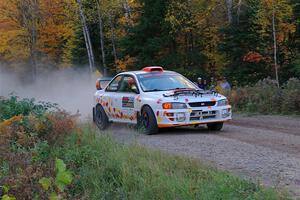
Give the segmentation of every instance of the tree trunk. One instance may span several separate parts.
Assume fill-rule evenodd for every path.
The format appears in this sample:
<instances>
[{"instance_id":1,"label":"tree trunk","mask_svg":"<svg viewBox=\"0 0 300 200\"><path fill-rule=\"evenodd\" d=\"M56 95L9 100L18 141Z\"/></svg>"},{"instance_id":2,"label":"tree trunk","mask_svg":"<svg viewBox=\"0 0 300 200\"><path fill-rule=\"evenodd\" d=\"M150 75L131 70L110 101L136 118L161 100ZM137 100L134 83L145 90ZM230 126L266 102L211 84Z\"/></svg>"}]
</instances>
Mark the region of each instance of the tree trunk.
<instances>
[{"instance_id":1,"label":"tree trunk","mask_svg":"<svg viewBox=\"0 0 300 200\"><path fill-rule=\"evenodd\" d=\"M279 80L278 71L277 54L277 44L276 33L275 16L275 11L274 2L273 0L273 4L272 21L273 37L274 53L274 63L275 71L276 81L278 88L280 87Z\"/></svg>"},{"instance_id":2,"label":"tree trunk","mask_svg":"<svg viewBox=\"0 0 300 200\"><path fill-rule=\"evenodd\" d=\"M94 56L91 40L89 31L87 25L86 18L84 14L81 2L81 0L77 0L78 5L79 7L79 11L83 28L83 32L86 46L87 51L89 60L89 64L90 72L92 73L94 70L95 65Z\"/></svg>"},{"instance_id":3,"label":"tree trunk","mask_svg":"<svg viewBox=\"0 0 300 200\"><path fill-rule=\"evenodd\" d=\"M227 13L228 19L228 23L231 24L232 22L232 13L233 1L231 0L224 0L226 1Z\"/></svg>"},{"instance_id":4,"label":"tree trunk","mask_svg":"<svg viewBox=\"0 0 300 200\"><path fill-rule=\"evenodd\" d=\"M32 79L33 81L36 80L37 72L37 47L36 49L37 43L37 32L38 14L38 2L37 0L33 0L32 3L30 11L31 13L32 18L31 21L31 45L30 49L31 63L32 75Z\"/></svg>"},{"instance_id":5,"label":"tree trunk","mask_svg":"<svg viewBox=\"0 0 300 200\"><path fill-rule=\"evenodd\" d=\"M22 27L27 32L26 36L27 36L26 40L30 55L29 60L29 65L30 77L30 81L34 81L36 79L37 71L37 28L39 19L38 10L39 9L38 0L19 0L18 2L17 0L17 5L18 11L20 15L20 23Z\"/></svg>"},{"instance_id":6,"label":"tree trunk","mask_svg":"<svg viewBox=\"0 0 300 200\"><path fill-rule=\"evenodd\" d=\"M97 0L97 8L99 24L100 37L101 51L102 57L103 73L104 76L107 76L107 68L105 56L104 45L103 28L102 18L101 14L100 5L100 4Z\"/></svg>"},{"instance_id":7,"label":"tree trunk","mask_svg":"<svg viewBox=\"0 0 300 200\"><path fill-rule=\"evenodd\" d=\"M90 68L90 72L93 72L91 71L93 64L91 58L90 49L89 42L88 44L87 34L85 29L83 25L82 27L83 33L86 47L88 56L89 64Z\"/></svg>"},{"instance_id":8,"label":"tree trunk","mask_svg":"<svg viewBox=\"0 0 300 200\"><path fill-rule=\"evenodd\" d=\"M237 6L237 24L239 24L241 11L242 0L239 0Z\"/></svg>"},{"instance_id":9,"label":"tree trunk","mask_svg":"<svg viewBox=\"0 0 300 200\"><path fill-rule=\"evenodd\" d=\"M124 0L123 3L122 3L125 15L126 20L127 18L128 25L132 25L131 16L131 9L127 0Z\"/></svg>"},{"instance_id":10,"label":"tree trunk","mask_svg":"<svg viewBox=\"0 0 300 200\"><path fill-rule=\"evenodd\" d=\"M113 51L114 59L115 63L116 63L118 58L117 55L115 41L115 30L112 19L112 13L110 9L109 14L109 20L111 31L111 38Z\"/></svg>"}]
</instances>

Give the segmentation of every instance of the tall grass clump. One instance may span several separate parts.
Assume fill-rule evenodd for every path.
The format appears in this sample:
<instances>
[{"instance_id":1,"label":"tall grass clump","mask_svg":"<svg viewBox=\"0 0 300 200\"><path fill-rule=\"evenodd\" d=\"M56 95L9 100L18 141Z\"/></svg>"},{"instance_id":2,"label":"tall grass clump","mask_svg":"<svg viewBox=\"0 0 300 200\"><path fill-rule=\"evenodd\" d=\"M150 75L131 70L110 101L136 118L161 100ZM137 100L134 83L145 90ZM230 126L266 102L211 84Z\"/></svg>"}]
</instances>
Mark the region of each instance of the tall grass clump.
<instances>
[{"instance_id":1,"label":"tall grass clump","mask_svg":"<svg viewBox=\"0 0 300 200\"><path fill-rule=\"evenodd\" d=\"M252 113L271 114L300 115L300 79L292 78L284 84L279 88L274 80L269 79L265 79L252 86L248 86L235 88L227 94L231 103L236 111Z\"/></svg>"},{"instance_id":2,"label":"tall grass clump","mask_svg":"<svg viewBox=\"0 0 300 200\"><path fill-rule=\"evenodd\" d=\"M91 199L187 199L260 199L286 199L285 195L281 195L272 190L267 190L249 181L238 178L210 167L205 166L194 160L182 157L170 155L157 151L147 149L137 144L129 145L124 145L116 143L110 136L98 133L94 128L87 126L78 133L70 136L64 145L56 150L53 156L60 157L67 163L76 174L77 179L74 182L73 193Z\"/></svg>"}]
</instances>

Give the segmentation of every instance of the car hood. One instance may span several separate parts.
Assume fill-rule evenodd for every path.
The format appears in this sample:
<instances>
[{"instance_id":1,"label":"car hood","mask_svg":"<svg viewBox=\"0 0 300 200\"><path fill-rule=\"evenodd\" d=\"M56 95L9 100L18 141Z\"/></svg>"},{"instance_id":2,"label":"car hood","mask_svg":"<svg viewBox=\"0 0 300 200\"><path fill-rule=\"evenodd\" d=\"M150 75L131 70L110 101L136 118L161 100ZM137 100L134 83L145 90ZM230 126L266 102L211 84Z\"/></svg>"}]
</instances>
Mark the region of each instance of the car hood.
<instances>
[{"instance_id":1,"label":"car hood","mask_svg":"<svg viewBox=\"0 0 300 200\"><path fill-rule=\"evenodd\" d=\"M165 102L186 102L184 103L193 102L198 102L217 101L222 99L226 99L226 97L220 94L216 93L211 93L199 95L187 94L183 94L172 96L172 92L175 92L173 91L160 91L158 92L149 92L147 95L148 97Z\"/></svg>"}]
</instances>

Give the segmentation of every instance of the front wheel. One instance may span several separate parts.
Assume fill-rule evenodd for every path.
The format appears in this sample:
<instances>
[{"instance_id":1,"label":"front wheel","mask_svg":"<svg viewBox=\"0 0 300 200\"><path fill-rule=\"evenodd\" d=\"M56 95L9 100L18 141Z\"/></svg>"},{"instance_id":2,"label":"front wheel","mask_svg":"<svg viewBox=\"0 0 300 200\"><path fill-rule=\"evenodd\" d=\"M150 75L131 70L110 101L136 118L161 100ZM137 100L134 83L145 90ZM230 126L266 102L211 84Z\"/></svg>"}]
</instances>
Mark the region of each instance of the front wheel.
<instances>
[{"instance_id":1,"label":"front wheel","mask_svg":"<svg viewBox=\"0 0 300 200\"><path fill-rule=\"evenodd\" d=\"M96 108L95 113L95 117L94 115L95 121L95 123L97 127L101 130L105 130L108 126L109 125L109 121L107 116L104 110L101 105L98 105Z\"/></svg>"},{"instance_id":2,"label":"front wheel","mask_svg":"<svg viewBox=\"0 0 300 200\"><path fill-rule=\"evenodd\" d=\"M223 127L223 122L217 122L213 123L209 123L207 124L208 130L213 131L220 131Z\"/></svg>"},{"instance_id":3,"label":"front wheel","mask_svg":"<svg viewBox=\"0 0 300 200\"><path fill-rule=\"evenodd\" d=\"M139 117L139 127L141 127L143 132L148 135L154 134L158 132L158 127L157 123L156 118L152 110L149 106L146 106L142 109L141 114Z\"/></svg>"}]
</instances>

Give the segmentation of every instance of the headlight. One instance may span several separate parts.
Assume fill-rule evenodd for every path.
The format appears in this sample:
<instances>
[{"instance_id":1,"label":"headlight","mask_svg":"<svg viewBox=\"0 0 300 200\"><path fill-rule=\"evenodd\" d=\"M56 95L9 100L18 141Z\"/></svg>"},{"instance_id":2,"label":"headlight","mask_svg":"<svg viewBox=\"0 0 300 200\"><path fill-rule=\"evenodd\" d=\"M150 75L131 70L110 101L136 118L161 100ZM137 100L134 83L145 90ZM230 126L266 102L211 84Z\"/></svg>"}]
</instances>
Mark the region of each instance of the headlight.
<instances>
[{"instance_id":1,"label":"headlight","mask_svg":"<svg viewBox=\"0 0 300 200\"><path fill-rule=\"evenodd\" d=\"M217 106L225 106L229 104L228 100L226 99L222 99L224 100L219 100L217 104Z\"/></svg>"},{"instance_id":2,"label":"headlight","mask_svg":"<svg viewBox=\"0 0 300 200\"><path fill-rule=\"evenodd\" d=\"M163 109L186 109L187 107L188 106L184 103L163 103L162 105Z\"/></svg>"}]
</instances>

